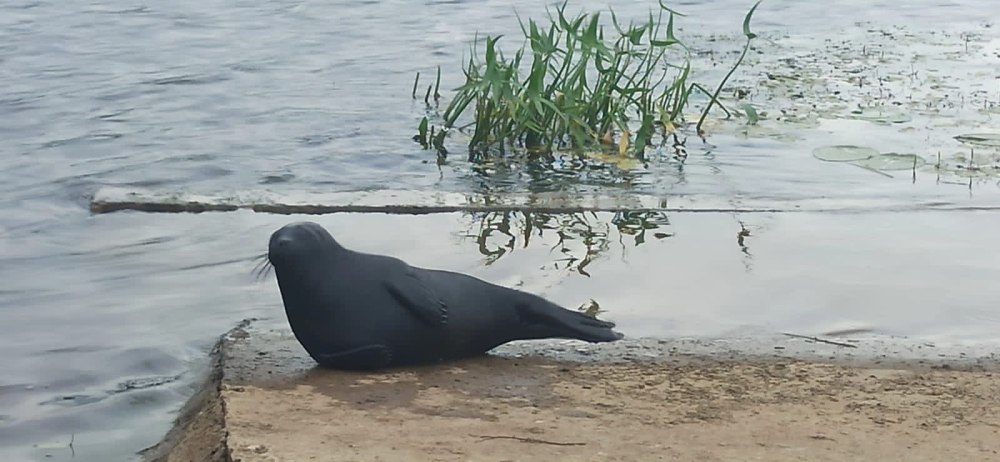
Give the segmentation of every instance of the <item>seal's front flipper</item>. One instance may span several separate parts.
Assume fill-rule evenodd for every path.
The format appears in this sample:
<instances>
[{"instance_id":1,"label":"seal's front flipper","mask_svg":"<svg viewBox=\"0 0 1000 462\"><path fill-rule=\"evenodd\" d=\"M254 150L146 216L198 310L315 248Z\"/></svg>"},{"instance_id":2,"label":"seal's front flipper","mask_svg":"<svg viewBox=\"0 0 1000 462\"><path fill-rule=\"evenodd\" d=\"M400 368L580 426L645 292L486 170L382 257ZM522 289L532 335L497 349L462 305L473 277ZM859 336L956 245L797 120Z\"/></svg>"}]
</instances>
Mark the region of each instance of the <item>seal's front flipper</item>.
<instances>
[{"instance_id":1,"label":"seal's front flipper","mask_svg":"<svg viewBox=\"0 0 1000 462\"><path fill-rule=\"evenodd\" d=\"M404 274L399 277L384 281L385 288L398 303L406 308L424 322L433 327L445 325L448 319L448 306L424 282L413 268L406 265Z\"/></svg>"},{"instance_id":2,"label":"seal's front flipper","mask_svg":"<svg viewBox=\"0 0 1000 462\"><path fill-rule=\"evenodd\" d=\"M322 366L336 369L357 370L373 370L388 367L392 362L392 352L386 347L382 345L369 345L342 352L313 355L313 358Z\"/></svg>"}]
</instances>

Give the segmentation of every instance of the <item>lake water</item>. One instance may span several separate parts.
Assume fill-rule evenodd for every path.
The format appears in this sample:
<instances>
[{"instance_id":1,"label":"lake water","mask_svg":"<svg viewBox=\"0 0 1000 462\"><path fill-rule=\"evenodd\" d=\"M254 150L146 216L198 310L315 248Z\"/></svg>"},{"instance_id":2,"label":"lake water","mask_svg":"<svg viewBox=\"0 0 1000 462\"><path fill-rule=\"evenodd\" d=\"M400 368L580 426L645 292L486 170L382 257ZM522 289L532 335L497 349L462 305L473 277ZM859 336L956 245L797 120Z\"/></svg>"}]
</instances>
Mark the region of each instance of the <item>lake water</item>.
<instances>
[{"instance_id":1,"label":"lake water","mask_svg":"<svg viewBox=\"0 0 1000 462\"><path fill-rule=\"evenodd\" d=\"M418 217L346 214L314 217L354 249L398 255L414 264L468 272L499 283L537 292L573 308L594 299L628 336L738 336L785 331L814 335L848 329L939 343L1000 343L1000 267L994 230L1000 229L997 148L959 144L956 134L1000 132L1000 26L1000 6L986 0L824 3L765 0L752 25L762 38L732 85L750 90L750 101L768 117L751 128L739 120L710 122L708 144L691 137L684 162L656 151L646 164L567 171L556 165L541 173L493 165L486 176L456 153L442 166L410 139L425 107L409 98L414 75L442 68L444 89L460 83L459 66L474 34L507 34L509 50L517 46L517 17L541 17L545 4L525 1L353 2L326 1L212 2L177 1L160 6L134 1L69 2L8 0L0 5L0 319L0 460L126 460L161 437L206 368L206 353L218 336L244 317L260 317L277 328L285 323L275 282L254 280L251 270L271 231L296 217L239 212L192 215L121 213L93 216L87 211L89 197L102 186L215 194L268 190L281 193L394 189L486 194L559 190L572 194L616 191L728 204L765 203L782 213L675 213L647 217L643 236L615 225L627 218L608 213L575 216L438 214ZM678 33L697 49L707 83L725 73L741 46L739 27L750 2L672 2L686 14ZM929 166L876 173L847 163L822 162L811 154L819 146L858 144L886 153L916 154ZM842 213L794 212L806 201L861 205ZM654 2L629 2L615 8L625 18L643 14ZM577 0L569 9L602 9L606 3ZM898 205L892 213L866 209L866 202Z\"/></svg>"}]
</instances>

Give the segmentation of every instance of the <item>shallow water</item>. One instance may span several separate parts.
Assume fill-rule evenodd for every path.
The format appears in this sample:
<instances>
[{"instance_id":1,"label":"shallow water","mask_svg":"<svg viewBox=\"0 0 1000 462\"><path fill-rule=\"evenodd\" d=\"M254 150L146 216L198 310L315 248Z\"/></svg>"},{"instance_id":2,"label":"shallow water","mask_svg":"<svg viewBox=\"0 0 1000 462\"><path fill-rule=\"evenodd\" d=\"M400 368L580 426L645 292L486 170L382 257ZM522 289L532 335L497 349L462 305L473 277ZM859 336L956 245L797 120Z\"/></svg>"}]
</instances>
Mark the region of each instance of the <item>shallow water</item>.
<instances>
[{"instance_id":1,"label":"shallow water","mask_svg":"<svg viewBox=\"0 0 1000 462\"><path fill-rule=\"evenodd\" d=\"M479 176L456 154L440 170L431 155L409 140L424 107L409 100L413 74L444 66L445 88L456 85L457 67L475 32L517 34L514 10L508 2L238 2L225 5L181 0L162 7L118 0L94 4L13 0L0 4L0 210L0 371L0 458L7 460L122 460L159 439L205 367L205 353L220 333L247 316L282 325L281 303L273 280L257 283L249 273L271 230L296 217L251 214L156 215L132 213L88 216L86 198L103 185L201 192L407 189L463 192L620 189L641 194L711 196L738 206L741 200L784 202L803 199L933 201L961 206L999 206L996 176L965 177L953 170L891 171L892 179L849 165L819 162L810 153L818 146L861 143L884 152L912 152L929 159L939 150L955 165L968 149L951 138L966 132L1000 131L994 104L1000 104L995 68L1000 33L983 22L1000 12L994 1L843 3L833 5L767 0L754 21L762 50L733 84L761 89L751 102L770 109L772 117L743 136L740 120L715 124L709 146L690 138L685 163L657 153L631 173L599 168L563 181L502 170ZM571 228L592 237L590 263L580 238L561 245L551 228L524 247L523 237L489 266L476 241L482 218L453 214L418 217L343 215L316 218L354 248L398 255L416 264L457 270L538 292L573 308L594 298L629 336L721 336L780 331L814 334L852 328L937 342L996 342L1000 320L994 283L1000 272L993 246L997 212L910 212L902 213L670 214L636 246L635 235L621 235L606 213ZM763 89L763 74L792 56L804 70L834 77L856 51L836 52L837 39L876 45L893 60L858 59L861 75L895 76L914 65L918 78L886 81L882 95L866 86L851 94L841 83L813 80L812 86L842 92L843 100L830 101L817 89L809 97L826 116L798 125L780 125L774 108L805 110L781 88ZM681 1L683 36L731 61L746 3ZM911 121L882 125L848 118L858 101L879 108L900 101ZM883 40L897 26L935 40ZM521 17L537 16L544 4L516 2ZM652 5L643 2L616 8L624 15L644 13ZM511 239L495 233L485 243L491 252ZM604 7L599 1L571 3L571 8ZM738 242L741 221L751 234ZM980 161L998 153L977 149ZM726 71L722 63L705 76ZM525 217L512 216L514 230Z\"/></svg>"}]
</instances>

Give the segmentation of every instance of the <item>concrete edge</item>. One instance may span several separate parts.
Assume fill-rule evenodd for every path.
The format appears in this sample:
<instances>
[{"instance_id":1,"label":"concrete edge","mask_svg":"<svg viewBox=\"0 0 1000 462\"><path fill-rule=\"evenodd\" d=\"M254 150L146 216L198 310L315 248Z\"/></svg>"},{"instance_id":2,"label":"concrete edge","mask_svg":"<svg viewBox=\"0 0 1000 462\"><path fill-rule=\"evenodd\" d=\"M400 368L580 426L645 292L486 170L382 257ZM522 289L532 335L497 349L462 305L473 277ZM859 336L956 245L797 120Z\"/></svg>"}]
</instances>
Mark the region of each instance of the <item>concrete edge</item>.
<instances>
[{"instance_id":1,"label":"concrete edge","mask_svg":"<svg viewBox=\"0 0 1000 462\"><path fill-rule=\"evenodd\" d=\"M208 372L196 391L181 408L171 428L157 444L141 450L137 454L143 462L171 462L177 458L172 457L194 431L193 427L202 419L212 419L204 413L213 405L218 405L221 412L222 425L218 428L219 434L206 439L206 444L195 444L189 449L202 455L197 460L208 462L232 462L231 452L228 446L228 431L224 425L226 413L225 402L221 396L224 371L224 359L228 344L246 335L246 330L255 319L244 319L231 329L219 337L209 353L209 365ZM211 422L204 422L207 426L212 427Z\"/></svg>"},{"instance_id":2,"label":"concrete edge","mask_svg":"<svg viewBox=\"0 0 1000 462\"><path fill-rule=\"evenodd\" d=\"M137 211L151 213L195 213L249 210L258 213L316 215L338 213L379 213L417 215L438 213L531 211L538 213L565 213L635 211L720 213L853 212L882 212L924 210L952 211L971 210L1000 210L1000 206L988 203L962 206L938 201L907 202L875 199L829 199L825 198L786 200L776 200L682 195L665 197L630 193L606 194L579 194L560 192L536 193L513 193L496 196L476 193L457 193L434 191L390 190L320 193L303 192L280 194L267 190L242 192L230 195L203 195L180 192L160 192L107 187L99 190L91 197L89 208L93 215L123 211Z\"/></svg>"},{"instance_id":3,"label":"concrete edge","mask_svg":"<svg viewBox=\"0 0 1000 462\"><path fill-rule=\"evenodd\" d=\"M500 346L490 353L497 355L518 358L530 357L562 361L585 363L636 364L690 364L807 362L863 369L890 369L920 371L939 369L992 372L1000 370L1000 357L995 352L994 345L958 346L941 346L900 338L873 336L862 338L825 338L787 334L780 334L724 339L701 338L671 339L640 338L605 344L584 344L580 342L565 341L542 346L521 342L514 342Z\"/></svg>"}]
</instances>

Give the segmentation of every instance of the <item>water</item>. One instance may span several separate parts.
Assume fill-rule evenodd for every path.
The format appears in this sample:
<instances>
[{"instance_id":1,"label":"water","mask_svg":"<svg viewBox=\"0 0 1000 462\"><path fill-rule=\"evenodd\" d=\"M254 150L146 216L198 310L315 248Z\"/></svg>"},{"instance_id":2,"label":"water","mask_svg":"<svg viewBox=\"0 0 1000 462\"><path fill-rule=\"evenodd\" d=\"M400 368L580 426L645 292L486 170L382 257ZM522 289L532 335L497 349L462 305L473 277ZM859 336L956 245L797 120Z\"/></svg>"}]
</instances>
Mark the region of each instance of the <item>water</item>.
<instances>
[{"instance_id":1,"label":"water","mask_svg":"<svg viewBox=\"0 0 1000 462\"><path fill-rule=\"evenodd\" d=\"M819 162L808 154L817 146L853 143L929 157L939 150L954 161L968 149L950 139L961 132L1000 131L990 102L1000 101L994 69L1000 34L982 19L999 16L1000 8L987 1L820 4L768 0L759 11L753 27L771 42L735 84L761 89L761 74L786 55L822 65L831 39L870 40L898 60L866 67L865 76L923 65L910 87L932 88L914 99L935 111L916 112L907 124L879 125L836 116L792 129L765 123L759 131L741 136L739 123L719 124L709 146L691 138L685 163L659 154L630 174L602 168L564 182L502 169L485 178L455 154L443 168L409 139L424 108L408 99L415 71L429 76L441 64L446 89L458 84L457 66L475 33L517 35L515 11L536 18L545 6L534 2L290 2L174 2L161 6L129 1L71 2L12 0L0 4L0 217L0 422L0 455L5 460L122 460L158 440L204 370L206 350L219 334L244 317L262 317L277 327L283 323L275 282L254 282L249 272L272 230L293 218L246 213L191 215L120 214L89 216L86 198L103 185L212 193L243 190L312 191L403 189L465 192L625 190L642 194L713 196L738 206L741 200L784 202L801 199L931 200L958 206L1000 206L997 178L918 171L894 171L892 179L850 166ZM589 264L581 238L561 244L553 229L524 247L523 237L489 266L476 241L482 218L458 214L412 217L342 215L316 218L358 249L399 255L415 264L470 272L493 281L536 291L570 307L594 300L632 336L722 336L783 330L810 333L856 328L938 342L995 342L1000 316L992 283L1000 275L991 235L1000 217L996 212L913 212L901 214L671 214L636 247L634 235L621 235L607 214L589 218L595 240ZM687 14L680 33L731 58L747 3L727 1L677 4ZM873 21L877 28L935 32L933 44L886 43L855 21L890 17L901 24ZM797 108L776 88L753 103ZM623 16L643 14L653 3L638 2L616 7ZM865 87L851 98L869 103L888 102ZM511 239L495 233L483 242L491 252ZM806 98L827 111L843 111L827 100ZM602 8L601 2L580 1L570 8ZM884 82L884 88L908 88L905 79ZM738 244L741 221L752 233ZM726 71L722 63L705 76ZM979 159L997 155L980 149Z\"/></svg>"}]
</instances>

